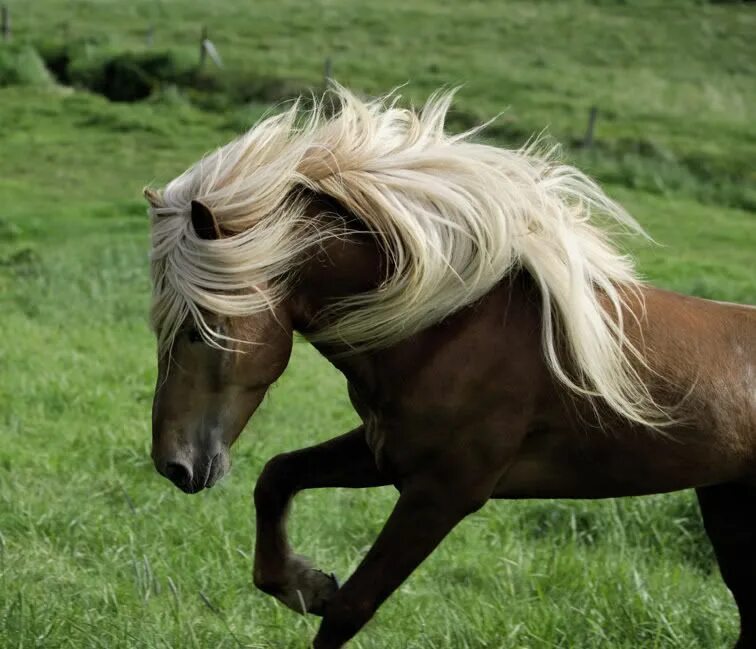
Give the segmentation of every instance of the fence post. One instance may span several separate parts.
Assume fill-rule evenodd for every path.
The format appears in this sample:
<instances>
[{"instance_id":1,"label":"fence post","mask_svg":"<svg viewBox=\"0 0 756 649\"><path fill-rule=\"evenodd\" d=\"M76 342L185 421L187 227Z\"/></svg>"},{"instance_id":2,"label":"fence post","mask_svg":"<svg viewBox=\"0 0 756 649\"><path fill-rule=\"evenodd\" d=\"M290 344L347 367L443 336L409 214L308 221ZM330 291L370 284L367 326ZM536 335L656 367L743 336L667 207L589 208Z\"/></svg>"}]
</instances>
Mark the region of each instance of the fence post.
<instances>
[{"instance_id":1,"label":"fence post","mask_svg":"<svg viewBox=\"0 0 756 649\"><path fill-rule=\"evenodd\" d=\"M583 148L591 148L593 144L594 138L594 130L597 117L598 109L595 105L590 108L588 124L582 144Z\"/></svg>"},{"instance_id":2,"label":"fence post","mask_svg":"<svg viewBox=\"0 0 756 649\"><path fill-rule=\"evenodd\" d=\"M11 37L11 22L10 11L7 5L2 5L0 8L0 32L2 35L2 41L9 41Z\"/></svg>"},{"instance_id":3,"label":"fence post","mask_svg":"<svg viewBox=\"0 0 756 649\"><path fill-rule=\"evenodd\" d=\"M199 67L203 67L206 59L207 50L206 47L206 42L208 38L208 31L206 26L203 26L201 33L200 44Z\"/></svg>"},{"instance_id":4,"label":"fence post","mask_svg":"<svg viewBox=\"0 0 756 649\"><path fill-rule=\"evenodd\" d=\"M324 86L326 87L330 86L331 82L333 79L333 74L332 61L331 57L326 57L324 64Z\"/></svg>"}]
</instances>

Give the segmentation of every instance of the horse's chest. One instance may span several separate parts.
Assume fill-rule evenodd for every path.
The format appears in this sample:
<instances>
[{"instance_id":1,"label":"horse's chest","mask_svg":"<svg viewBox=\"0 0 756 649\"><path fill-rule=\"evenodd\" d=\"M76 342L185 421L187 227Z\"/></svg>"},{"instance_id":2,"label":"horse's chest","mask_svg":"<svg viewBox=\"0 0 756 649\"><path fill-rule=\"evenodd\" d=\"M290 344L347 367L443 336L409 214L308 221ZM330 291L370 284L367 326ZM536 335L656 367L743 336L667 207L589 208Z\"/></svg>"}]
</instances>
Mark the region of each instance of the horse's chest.
<instances>
[{"instance_id":1,"label":"horse's chest","mask_svg":"<svg viewBox=\"0 0 756 649\"><path fill-rule=\"evenodd\" d=\"M385 442L385 434L380 422L380 418L376 413L369 411L363 418L366 442L373 453L380 468L383 449Z\"/></svg>"},{"instance_id":2,"label":"horse's chest","mask_svg":"<svg viewBox=\"0 0 756 649\"><path fill-rule=\"evenodd\" d=\"M349 383L349 393L350 399L357 413L361 418L365 432L365 438L366 442L376 459L376 463L380 469L383 462L383 454L385 443L385 428L378 410L370 405L366 399L360 394L353 384Z\"/></svg>"}]
</instances>

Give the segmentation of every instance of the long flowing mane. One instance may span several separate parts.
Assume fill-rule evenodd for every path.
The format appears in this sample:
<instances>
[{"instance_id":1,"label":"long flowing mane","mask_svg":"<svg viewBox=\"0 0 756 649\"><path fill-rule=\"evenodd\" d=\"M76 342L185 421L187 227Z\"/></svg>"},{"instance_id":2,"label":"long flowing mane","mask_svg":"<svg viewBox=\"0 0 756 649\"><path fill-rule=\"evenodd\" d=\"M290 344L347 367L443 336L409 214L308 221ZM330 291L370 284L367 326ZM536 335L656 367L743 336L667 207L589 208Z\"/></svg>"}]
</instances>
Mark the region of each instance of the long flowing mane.
<instances>
[{"instance_id":1,"label":"long flowing mane","mask_svg":"<svg viewBox=\"0 0 756 649\"><path fill-rule=\"evenodd\" d=\"M190 315L209 342L219 344L203 315L204 311L227 316L249 315L271 307L287 296L297 267L313 247L327 237L344 235L342 230L325 231L306 216L302 187L331 197L357 216L373 232L390 260L390 273L376 290L333 303L331 324L312 335L313 340L343 343L359 350L388 346L441 320L489 292L504 276L521 267L531 274L541 291L543 322L543 352L553 374L572 391L602 399L619 414L645 425L655 425L665 420L634 367L644 359L623 334L624 299L640 286L632 261L612 244L609 230L619 225L642 233L639 225L582 172L557 160L554 153L532 143L513 151L472 140L481 128L455 135L445 134L444 121L452 99L452 92L436 93L420 111L399 107L396 96L366 102L337 86L329 99L337 100L338 110L330 115L324 99L305 112L298 103L281 114L264 119L241 137L203 158L160 192L148 191L152 209L153 323L161 348L169 347L183 321ZM210 208L227 236L213 242L199 238L190 225L190 201L198 199ZM565 346L570 357L568 370L561 357Z\"/></svg>"}]
</instances>

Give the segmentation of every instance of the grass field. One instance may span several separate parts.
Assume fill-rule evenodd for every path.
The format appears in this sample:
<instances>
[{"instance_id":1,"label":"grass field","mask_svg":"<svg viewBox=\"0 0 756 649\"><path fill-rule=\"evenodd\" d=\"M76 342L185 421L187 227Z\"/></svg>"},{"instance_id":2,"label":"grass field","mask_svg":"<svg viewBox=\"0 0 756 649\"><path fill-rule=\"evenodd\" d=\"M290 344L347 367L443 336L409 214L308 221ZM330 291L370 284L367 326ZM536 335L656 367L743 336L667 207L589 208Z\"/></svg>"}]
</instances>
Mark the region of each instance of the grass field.
<instances>
[{"instance_id":1,"label":"grass field","mask_svg":"<svg viewBox=\"0 0 756 649\"><path fill-rule=\"evenodd\" d=\"M354 422L341 377L300 340L291 365L233 451L234 471L214 490L188 498L156 474L149 458L149 413L155 374L154 344L148 326L147 222L140 188L170 179L206 150L225 141L263 112L275 91L241 98L229 84L214 94L161 84L150 100L116 104L96 94L40 82L4 84L0 42L0 647L240 647L305 649L318 620L299 618L251 585L252 485L267 457L346 431ZM15 46L25 42L43 52L66 41L81 43L77 70L95 66L113 53L145 49L145 30L154 25L154 45L190 65L202 23L224 57L223 81L266 79L266 89L318 85L325 56L332 56L337 79L370 94L411 80L404 94L417 101L438 85L465 82L451 123L461 126L505 110L490 136L508 144L546 127L568 146L566 154L593 171L661 244L635 245L641 269L655 283L681 291L721 299L756 302L756 127L754 121L756 58L756 8L736 3L670 2L434 2L423 0L368 2L231 2L11 0ZM352 645L363 649L602 648L726 648L736 637L736 611L716 569L691 492L622 501L492 503L461 525L386 605ZM291 525L296 547L342 577L349 573L375 537L394 499L393 490L308 492L297 498ZM586 152L569 146L582 136L590 105L599 106L596 148Z\"/></svg>"}]
</instances>

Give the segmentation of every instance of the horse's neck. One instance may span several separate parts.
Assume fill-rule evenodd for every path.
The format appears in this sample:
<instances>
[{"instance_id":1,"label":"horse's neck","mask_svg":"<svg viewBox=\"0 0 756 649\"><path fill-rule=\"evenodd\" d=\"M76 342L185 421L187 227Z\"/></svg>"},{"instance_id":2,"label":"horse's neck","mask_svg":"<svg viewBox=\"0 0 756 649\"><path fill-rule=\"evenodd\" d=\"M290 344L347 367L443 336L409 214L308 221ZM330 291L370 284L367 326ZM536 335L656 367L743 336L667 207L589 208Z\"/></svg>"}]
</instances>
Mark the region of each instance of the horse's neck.
<instances>
[{"instance_id":1,"label":"horse's neck","mask_svg":"<svg viewBox=\"0 0 756 649\"><path fill-rule=\"evenodd\" d=\"M299 269L292 299L293 311L293 321L297 330L304 334L327 323L323 320L324 309L335 301L375 289L386 276L386 259L373 235L369 234L358 220L339 206L316 199L311 205L311 218L320 221L324 229L339 231L343 228L343 235L328 238L312 251Z\"/></svg>"}]
</instances>

